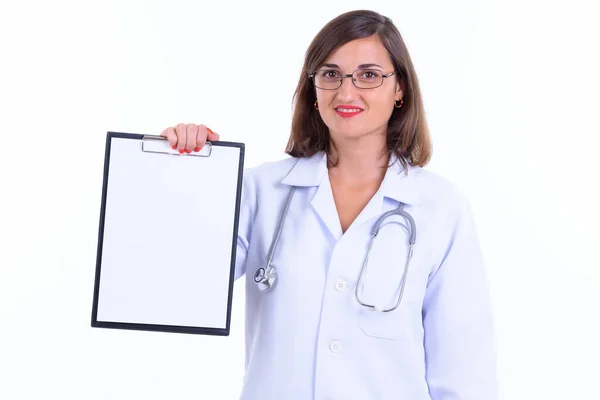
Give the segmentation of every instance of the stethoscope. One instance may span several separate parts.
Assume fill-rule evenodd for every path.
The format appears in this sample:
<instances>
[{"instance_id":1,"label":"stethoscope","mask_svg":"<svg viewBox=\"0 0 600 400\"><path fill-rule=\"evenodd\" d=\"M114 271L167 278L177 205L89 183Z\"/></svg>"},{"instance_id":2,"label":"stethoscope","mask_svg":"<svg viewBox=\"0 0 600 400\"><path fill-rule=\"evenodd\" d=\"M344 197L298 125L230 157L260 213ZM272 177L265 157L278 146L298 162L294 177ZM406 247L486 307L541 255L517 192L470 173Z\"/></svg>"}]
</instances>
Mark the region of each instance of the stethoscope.
<instances>
[{"instance_id":1,"label":"stethoscope","mask_svg":"<svg viewBox=\"0 0 600 400\"><path fill-rule=\"evenodd\" d=\"M406 279L413 252L413 248L416 240L416 228L414 220L410 214L403 210L405 204L401 203L398 207L381 215L374 224L373 230L361 268L359 278L355 290L355 298L360 305L366 307L382 312L389 312L398 308L401 302L406 282ZM382 224L385 219L394 215L399 215L404 217L408 221L410 226L409 249L404 273L402 278L401 287L396 304L391 308L387 309L383 309L377 306L365 303L359 298L358 290L361 285L368 259L373 243L379 232ZM297 188L293 186L289 193L279 219L275 236L273 238L268 254L266 267L262 267L257 270L254 276L254 281L257 285L260 291L267 292L273 288L277 277L277 272L275 267L271 266L272 259L278 242L281 235L283 224L287 214L291 200Z\"/></svg>"}]
</instances>

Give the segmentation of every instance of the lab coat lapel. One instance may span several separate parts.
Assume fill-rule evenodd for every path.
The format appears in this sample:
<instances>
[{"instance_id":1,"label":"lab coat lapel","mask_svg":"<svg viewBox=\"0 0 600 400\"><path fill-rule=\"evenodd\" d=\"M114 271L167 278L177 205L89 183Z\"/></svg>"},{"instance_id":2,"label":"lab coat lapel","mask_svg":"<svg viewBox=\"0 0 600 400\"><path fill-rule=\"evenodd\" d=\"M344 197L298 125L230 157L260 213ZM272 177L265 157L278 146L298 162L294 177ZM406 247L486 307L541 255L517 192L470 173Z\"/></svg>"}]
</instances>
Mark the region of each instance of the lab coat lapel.
<instances>
[{"instance_id":1,"label":"lab coat lapel","mask_svg":"<svg viewBox=\"0 0 600 400\"><path fill-rule=\"evenodd\" d=\"M381 187L373 196L369 201L350 226L348 230L352 230L355 227L359 226L365 222L377 217L381 214L382 210L382 205L383 199L381 191Z\"/></svg>"},{"instance_id":2,"label":"lab coat lapel","mask_svg":"<svg viewBox=\"0 0 600 400\"><path fill-rule=\"evenodd\" d=\"M408 176L404 171L400 163L394 155L391 159L391 164L386 171L384 178L378 190L359 215L353 224L358 226L367 221L373 221L385 212L397 207L398 203L403 203L409 205L416 205L419 201L419 193L414 176L416 172L415 167L408 166ZM389 202L384 201L387 198L395 201Z\"/></svg>"},{"instance_id":3,"label":"lab coat lapel","mask_svg":"<svg viewBox=\"0 0 600 400\"><path fill-rule=\"evenodd\" d=\"M391 160L391 164L388 168L385 176L380 188L380 192L383 198L388 198L407 205L418 205L421 201L421 192L418 183L417 175L420 173L420 167L407 165L407 171L404 171L403 167L398 159L393 154ZM382 209L383 212L388 211L387 209Z\"/></svg>"},{"instance_id":4,"label":"lab coat lapel","mask_svg":"<svg viewBox=\"0 0 600 400\"><path fill-rule=\"evenodd\" d=\"M325 153L318 153L312 157L300 158L289 173L281 182L288 185L303 187L316 187L316 191L311 201L311 205L323 223L334 238L339 239L342 234L339 218L333 197L331 186L327 170L327 161Z\"/></svg>"},{"instance_id":5,"label":"lab coat lapel","mask_svg":"<svg viewBox=\"0 0 600 400\"><path fill-rule=\"evenodd\" d=\"M328 174L325 175L314 196L311 202L312 206L335 239L339 240L342 235L341 225L336 207Z\"/></svg>"},{"instance_id":6,"label":"lab coat lapel","mask_svg":"<svg viewBox=\"0 0 600 400\"><path fill-rule=\"evenodd\" d=\"M285 178L281 182L288 185L303 187L318 187L311 201L312 206L333 237L337 239L341 238L342 232L338 213L335 204L327 170L327 161L325 153L318 153L312 157L300 158ZM408 166L408 174L406 174L397 158L392 156L390 166L387 170L379 189L352 224L350 229L377 218L384 212L397 207L397 201L411 206L418 203L420 198L415 175L418 171L418 167ZM385 198L396 200L391 202L384 202Z\"/></svg>"}]
</instances>

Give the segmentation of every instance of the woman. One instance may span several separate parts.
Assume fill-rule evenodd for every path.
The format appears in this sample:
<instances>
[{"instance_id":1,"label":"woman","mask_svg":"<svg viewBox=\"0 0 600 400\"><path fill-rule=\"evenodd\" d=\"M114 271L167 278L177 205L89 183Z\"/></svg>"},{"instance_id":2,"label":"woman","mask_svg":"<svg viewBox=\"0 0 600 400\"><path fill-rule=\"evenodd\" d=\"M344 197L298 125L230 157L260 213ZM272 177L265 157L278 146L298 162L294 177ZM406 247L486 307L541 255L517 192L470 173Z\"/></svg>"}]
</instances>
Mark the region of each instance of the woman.
<instances>
[{"instance_id":1,"label":"woman","mask_svg":"<svg viewBox=\"0 0 600 400\"><path fill-rule=\"evenodd\" d=\"M496 398L495 357L490 300L480 251L468 201L449 181L422 168L430 159L431 147L417 78L404 42L390 19L369 10L344 13L327 24L316 36L308 49L295 96L295 109L286 160L262 164L245 172L240 216L235 279L246 274L246 374L241 399L329 399L492 400ZM203 125L180 124L161 133L182 153L201 150L206 141L218 140L220 136ZM382 213L397 210L381 223L377 222ZM411 250L408 242L414 229L416 240ZM371 234L380 225L376 239L370 244Z\"/></svg>"}]
</instances>

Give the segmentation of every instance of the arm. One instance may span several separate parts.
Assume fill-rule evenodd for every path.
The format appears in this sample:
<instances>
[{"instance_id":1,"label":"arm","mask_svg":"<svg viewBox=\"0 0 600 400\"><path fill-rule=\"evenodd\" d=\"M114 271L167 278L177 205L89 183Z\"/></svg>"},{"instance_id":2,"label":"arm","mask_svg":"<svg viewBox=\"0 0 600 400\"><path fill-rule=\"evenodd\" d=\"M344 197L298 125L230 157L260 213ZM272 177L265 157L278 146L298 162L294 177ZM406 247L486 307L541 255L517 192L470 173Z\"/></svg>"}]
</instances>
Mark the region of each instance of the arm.
<instances>
[{"instance_id":1,"label":"arm","mask_svg":"<svg viewBox=\"0 0 600 400\"><path fill-rule=\"evenodd\" d=\"M469 201L462 197L455 212L452 216L451 237L442 261L439 266L430 276L423 307L423 319L425 335L424 343L426 358L426 376L432 400L497 400L497 392L495 342L493 320L487 279Z\"/></svg>"},{"instance_id":2,"label":"arm","mask_svg":"<svg viewBox=\"0 0 600 400\"><path fill-rule=\"evenodd\" d=\"M246 270L246 263L248 250L252 232L252 227L255 213L256 203L256 194L254 178L252 173L252 169L246 169L244 173L241 198L237 240L236 256L235 275L234 279L236 280L245 274Z\"/></svg>"}]
</instances>

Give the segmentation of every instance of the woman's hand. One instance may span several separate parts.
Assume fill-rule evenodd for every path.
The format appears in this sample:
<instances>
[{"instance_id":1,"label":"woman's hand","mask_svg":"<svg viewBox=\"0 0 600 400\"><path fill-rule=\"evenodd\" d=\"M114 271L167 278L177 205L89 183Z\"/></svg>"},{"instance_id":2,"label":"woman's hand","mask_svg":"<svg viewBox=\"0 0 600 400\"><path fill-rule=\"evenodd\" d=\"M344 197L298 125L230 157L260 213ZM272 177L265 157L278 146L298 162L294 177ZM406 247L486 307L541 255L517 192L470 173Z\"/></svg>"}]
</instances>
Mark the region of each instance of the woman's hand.
<instances>
[{"instance_id":1,"label":"woman's hand","mask_svg":"<svg viewBox=\"0 0 600 400\"><path fill-rule=\"evenodd\" d=\"M199 152L204 146L207 140L210 141L219 141L219 135L208 128L205 125L187 124L180 123L174 127L170 127L164 130L160 135L167 138L170 146L174 149L179 149L180 154L187 153L191 153L192 151Z\"/></svg>"}]
</instances>

